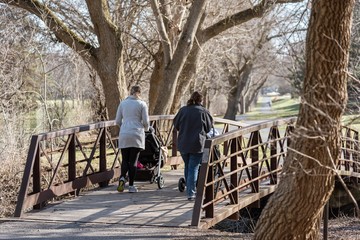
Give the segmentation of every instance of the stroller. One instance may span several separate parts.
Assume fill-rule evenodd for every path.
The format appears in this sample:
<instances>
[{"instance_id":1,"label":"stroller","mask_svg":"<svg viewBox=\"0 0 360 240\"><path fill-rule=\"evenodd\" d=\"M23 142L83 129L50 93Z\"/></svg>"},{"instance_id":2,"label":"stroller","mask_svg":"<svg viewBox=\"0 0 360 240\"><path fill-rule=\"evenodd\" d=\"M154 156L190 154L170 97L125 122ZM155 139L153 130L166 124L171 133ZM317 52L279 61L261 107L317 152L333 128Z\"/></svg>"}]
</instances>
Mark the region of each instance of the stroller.
<instances>
[{"instance_id":1,"label":"stroller","mask_svg":"<svg viewBox=\"0 0 360 240\"><path fill-rule=\"evenodd\" d=\"M145 132L145 150L141 151L139 156L138 163L137 173L135 179L135 180L140 181L145 181L149 180L151 184L152 183L156 182L160 190L164 187L164 179L160 170L164 165L164 155L162 152L161 143L159 139L155 134L153 128L149 131Z\"/></svg>"}]
</instances>

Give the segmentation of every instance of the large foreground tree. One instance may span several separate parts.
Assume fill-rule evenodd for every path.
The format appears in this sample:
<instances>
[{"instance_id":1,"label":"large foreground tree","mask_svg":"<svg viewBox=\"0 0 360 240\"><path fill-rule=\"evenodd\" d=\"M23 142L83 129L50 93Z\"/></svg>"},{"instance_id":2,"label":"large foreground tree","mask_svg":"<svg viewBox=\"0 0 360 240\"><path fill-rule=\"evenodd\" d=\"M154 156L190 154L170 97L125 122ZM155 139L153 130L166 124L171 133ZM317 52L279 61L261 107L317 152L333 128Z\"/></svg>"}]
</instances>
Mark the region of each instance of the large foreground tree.
<instances>
[{"instance_id":1,"label":"large foreground tree","mask_svg":"<svg viewBox=\"0 0 360 240\"><path fill-rule=\"evenodd\" d=\"M319 239L319 221L323 209L330 196L334 186L335 170L334 166L339 157L340 147L340 127L341 117L345 107L347 96L346 91L348 59L349 55L351 20L355 0L312 0L311 13L306 43L306 71L299 114L279 185L277 189L265 208L257 224L255 238L260 240L271 239Z\"/></svg>"}]
</instances>

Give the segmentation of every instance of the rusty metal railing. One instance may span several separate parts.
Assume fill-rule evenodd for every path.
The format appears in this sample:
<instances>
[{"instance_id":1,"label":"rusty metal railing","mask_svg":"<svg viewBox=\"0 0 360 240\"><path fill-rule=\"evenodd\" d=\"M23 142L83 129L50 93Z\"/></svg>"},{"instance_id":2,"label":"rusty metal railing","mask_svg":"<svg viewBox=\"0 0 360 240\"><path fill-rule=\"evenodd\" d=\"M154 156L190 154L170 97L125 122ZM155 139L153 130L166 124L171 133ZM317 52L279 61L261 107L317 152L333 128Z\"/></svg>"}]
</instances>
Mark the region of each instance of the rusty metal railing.
<instances>
[{"instance_id":1,"label":"rusty metal railing","mask_svg":"<svg viewBox=\"0 0 360 240\"><path fill-rule=\"evenodd\" d=\"M31 209L39 209L45 206L50 200L69 195L74 196L78 195L79 191L84 188L95 185L101 187L107 186L110 180L118 177L120 172L120 165L119 160L121 157L117 148L117 136L113 137L110 134L116 126L115 121L107 121L87 125L83 125L57 131L39 134L32 136L29 149L24 172L14 216L21 217L24 211ZM160 115L156 116L150 116L150 121L163 146L167 147L169 151L168 162L176 162L181 158L178 156L176 143L177 133L173 128L173 115ZM232 121L219 118L214 118L216 124L218 129L222 129L220 133L225 133L234 129L241 128L243 125L239 122Z\"/></svg>"},{"instance_id":2,"label":"rusty metal railing","mask_svg":"<svg viewBox=\"0 0 360 240\"><path fill-rule=\"evenodd\" d=\"M348 127L342 127L342 140L340 156L339 161L337 164L337 168L338 174L342 176L346 176L360 178L360 158L359 135L359 131L355 130Z\"/></svg>"},{"instance_id":3,"label":"rusty metal railing","mask_svg":"<svg viewBox=\"0 0 360 240\"><path fill-rule=\"evenodd\" d=\"M226 218L239 219L239 210L250 205L255 206L259 206L259 200L263 197L270 194L275 191L279 173L281 173L283 165L291 139L290 136L295 124L296 118L290 118L265 122L235 130L210 139L206 140L204 153L199 175L197 193L193 212L191 225L200 228L208 228L212 226ZM359 132L347 127L343 127L342 134L342 145L339 162L337 164L337 172L342 176L351 176L360 178L359 138ZM222 148L222 154L219 159L215 152L215 146Z\"/></svg>"},{"instance_id":4,"label":"rusty metal railing","mask_svg":"<svg viewBox=\"0 0 360 240\"><path fill-rule=\"evenodd\" d=\"M287 152L287 148L290 142L289 136L295 122L296 118L290 118L266 122L246 127L226 133L211 139L206 140L204 153L199 175L197 192L191 225L201 228L208 228L214 225L218 222L226 218L239 219L238 212L242 207L259 202L260 198L273 192L277 183L277 175L281 170ZM215 158L214 150L215 146L219 146L223 153L219 159ZM267 187L264 189L260 183L267 182ZM239 201L241 194L245 196Z\"/></svg>"}]
</instances>

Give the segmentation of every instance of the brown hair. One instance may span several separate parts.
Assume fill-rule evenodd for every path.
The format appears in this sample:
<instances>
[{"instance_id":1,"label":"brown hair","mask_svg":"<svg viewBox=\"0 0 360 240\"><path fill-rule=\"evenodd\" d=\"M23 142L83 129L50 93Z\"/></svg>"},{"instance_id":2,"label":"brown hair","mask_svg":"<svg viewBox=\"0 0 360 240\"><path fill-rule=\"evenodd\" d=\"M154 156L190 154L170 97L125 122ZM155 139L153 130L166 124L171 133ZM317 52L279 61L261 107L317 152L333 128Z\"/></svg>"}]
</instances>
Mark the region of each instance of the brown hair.
<instances>
[{"instance_id":1,"label":"brown hair","mask_svg":"<svg viewBox=\"0 0 360 240\"><path fill-rule=\"evenodd\" d=\"M200 105L202 102L203 97L201 93L197 91L193 92L190 98L187 102L187 105L196 105L194 104Z\"/></svg>"},{"instance_id":2,"label":"brown hair","mask_svg":"<svg viewBox=\"0 0 360 240\"><path fill-rule=\"evenodd\" d=\"M133 86L130 91L130 94L133 95L135 93L141 93L141 89L140 86L136 85L137 86Z\"/></svg>"}]
</instances>

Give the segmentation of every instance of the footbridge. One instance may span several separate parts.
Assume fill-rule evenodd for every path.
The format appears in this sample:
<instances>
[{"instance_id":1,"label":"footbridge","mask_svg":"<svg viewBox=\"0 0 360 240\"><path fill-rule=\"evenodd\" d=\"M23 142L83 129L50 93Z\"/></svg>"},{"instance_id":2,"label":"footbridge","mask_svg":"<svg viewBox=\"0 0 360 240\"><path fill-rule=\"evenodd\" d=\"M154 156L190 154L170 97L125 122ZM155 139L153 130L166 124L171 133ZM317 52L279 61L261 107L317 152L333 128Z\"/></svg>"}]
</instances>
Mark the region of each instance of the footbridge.
<instances>
[{"instance_id":1,"label":"footbridge","mask_svg":"<svg viewBox=\"0 0 360 240\"><path fill-rule=\"evenodd\" d=\"M112 137L117 127L114 121L108 121L74 127L32 136L16 207L14 217L31 217L34 213L48 212L47 218L84 219L90 221L97 215L96 221L113 222L129 221L133 224L152 225L191 226L206 229L227 218L239 219L239 210L249 206L256 207L261 199L273 193L276 189L286 156L296 118L280 119L247 126L239 122L215 118L215 128L222 134L206 140L204 153L199 175L196 198L194 202L187 201L186 196L177 189L177 180L182 176L181 159L177 150L177 132L173 127L173 115L150 117L151 124L160 140L167 158L167 163L161 170L166 185L161 189L149 182L140 183L140 192L135 194L116 193L116 184L120 171L121 154L116 146L116 138ZM359 157L359 132L343 126L342 133L342 146L337 170L341 176L360 178ZM53 204L60 200L68 203L57 209ZM65 214L65 205L71 206ZM79 196L86 192L87 198ZM101 207L98 213L93 209Z\"/></svg>"}]
</instances>

